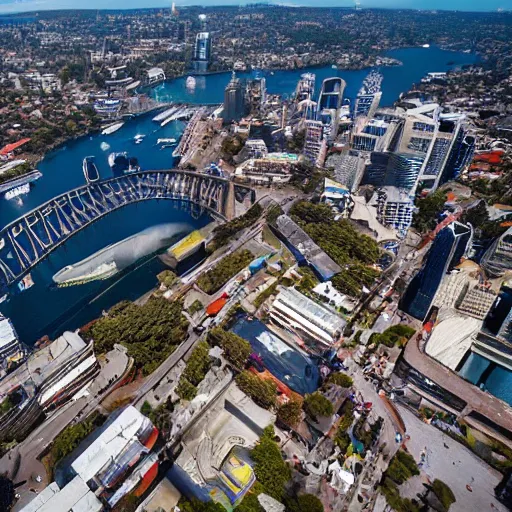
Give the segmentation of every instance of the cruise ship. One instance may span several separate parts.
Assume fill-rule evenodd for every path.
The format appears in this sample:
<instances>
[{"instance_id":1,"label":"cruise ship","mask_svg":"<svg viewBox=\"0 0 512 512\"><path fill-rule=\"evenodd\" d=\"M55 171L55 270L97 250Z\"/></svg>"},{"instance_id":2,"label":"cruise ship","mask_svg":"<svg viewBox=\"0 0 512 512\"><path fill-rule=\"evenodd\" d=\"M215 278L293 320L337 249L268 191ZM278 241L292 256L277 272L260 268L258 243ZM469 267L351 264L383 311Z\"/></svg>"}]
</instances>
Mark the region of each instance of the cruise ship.
<instances>
[{"instance_id":1,"label":"cruise ship","mask_svg":"<svg viewBox=\"0 0 512 512\"><path fill-rule=\"evenodd\" d=\"M83 163L83 170L84 176L88 184L89 183L93 183L99 181L99 173L97 168L95 164L95 156L89 156L84 158Z\"/></svg>"},{"instance_id":2,"label":"cruise ship","mask_svg":"<svg viewBox=\"0 0 512 512\"><path fill-rule=\"evenodd\" d=\"M169 245L181 234L188 231L188 225L170 223L168 224L154 226L109 246L76 263L64 267L53 276L53 280L57 287L65 287L84 284L94 281L108 279L141 259Z\"/></svg>"}]
</instances>

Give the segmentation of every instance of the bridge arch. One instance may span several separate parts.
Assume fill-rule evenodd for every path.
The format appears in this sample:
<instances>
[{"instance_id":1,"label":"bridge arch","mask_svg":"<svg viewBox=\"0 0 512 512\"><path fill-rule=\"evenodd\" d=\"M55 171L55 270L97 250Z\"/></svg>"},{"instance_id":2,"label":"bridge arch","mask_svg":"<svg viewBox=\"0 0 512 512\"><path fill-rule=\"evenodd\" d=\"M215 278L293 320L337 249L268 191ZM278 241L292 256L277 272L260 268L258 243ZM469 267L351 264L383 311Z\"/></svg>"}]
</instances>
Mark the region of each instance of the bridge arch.
<instances>
[{"instance_id":1,"label":"bridge arch","mask_svg":"<svg viewBox=\"0 0 512 512\"><path fill-rule=\"evenodd\" d=\"M223 220L229 220L234 216L235 206L235 185L228 179L194 172L178 170L158 170L133 173L83 186L60 195L50 200L6 226L0 232L0 296L8 291L8 287L24 276L36 265L76 233L108 214L129 204L154 199L163 199L189 202Z\"/></svg>"}]
</instances>

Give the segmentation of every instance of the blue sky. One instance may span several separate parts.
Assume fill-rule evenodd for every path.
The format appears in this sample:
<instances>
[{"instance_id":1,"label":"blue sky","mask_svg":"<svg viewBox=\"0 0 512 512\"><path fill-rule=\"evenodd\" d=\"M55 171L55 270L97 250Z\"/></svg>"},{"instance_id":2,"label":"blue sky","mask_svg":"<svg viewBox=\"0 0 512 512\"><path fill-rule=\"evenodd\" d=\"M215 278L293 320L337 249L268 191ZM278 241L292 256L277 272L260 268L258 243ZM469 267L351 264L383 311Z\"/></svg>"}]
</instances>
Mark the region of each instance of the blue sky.
<instances>
[{"instance_id":1,"label":"blue sky","mask_svg":"<svg viewBox=\"0 0 512 512\"><path fill-rule=\"evenodd\" d=\"M79 8L98 9L105 8L116 9L148 7L168 7L172 0L110 0L106 2L102 0L0 0L0 13L4 13L36 10L66 8ZM361 6L366 7L401 8L428 9L442 9L472 11L494 11L500 8L505 9L512 9L512 0L361 0ZM273 0L275 3L319 6L353 6L353 0ZM240 0L177 0L175 4L180 5L192 4L199 5L238 4Z\"/></svg>"}]
</instances>

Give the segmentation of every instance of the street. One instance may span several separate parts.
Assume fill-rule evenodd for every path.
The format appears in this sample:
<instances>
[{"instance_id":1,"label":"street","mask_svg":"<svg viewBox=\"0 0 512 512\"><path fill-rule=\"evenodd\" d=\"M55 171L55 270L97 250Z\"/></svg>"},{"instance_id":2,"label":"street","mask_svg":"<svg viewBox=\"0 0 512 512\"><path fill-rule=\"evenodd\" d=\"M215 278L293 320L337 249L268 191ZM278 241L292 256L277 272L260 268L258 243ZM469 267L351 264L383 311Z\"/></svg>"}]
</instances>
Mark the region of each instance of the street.
<instances>
[{"instance_id":1,"label":"street","mask_svg":"<svg viewBox=\"0 0 512 512\"><path fill-rule=\"evenodd\" d=\"M401 415L406 425L407 432L410 437L406 442L407 449L418 463L422 451L426 451L426 461L421 468L430 479L438 478L447 484L453 492L457 501L450 507L450 512L489 511L501 511L506 512L507 508L494 498L494 488L501 480L502 475L488 465L460 443L454 440L436 428L423 422L404 406L398 406ZM409 479L401 488L401 495L412 498L424 489L420 476ZM472 492L468 491L465 485L470 485Z\"/></svg>"}]
</instances>

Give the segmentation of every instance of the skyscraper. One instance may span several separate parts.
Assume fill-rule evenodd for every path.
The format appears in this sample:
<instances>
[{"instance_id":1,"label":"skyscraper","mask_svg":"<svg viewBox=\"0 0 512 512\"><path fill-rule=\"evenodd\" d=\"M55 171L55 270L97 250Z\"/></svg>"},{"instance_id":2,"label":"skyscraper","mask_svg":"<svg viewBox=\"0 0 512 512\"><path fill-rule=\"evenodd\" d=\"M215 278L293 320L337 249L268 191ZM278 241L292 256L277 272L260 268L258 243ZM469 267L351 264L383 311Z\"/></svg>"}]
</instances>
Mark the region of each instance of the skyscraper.
<instances>
[{"instance_id":1,"label":"skyscraper","mask_svg":"<svg viewBox=\"0 0 512 512\"><path fill-rule=\"evenodd\" d=\"M422 321L427 317L433 300L445 274L456 266L464 254L472 234L471 228L458 222L453 222L439 232L433 242L422 268L411 281L401 301L400 308L410 315Z\"/></svg>"},{"instance_id":2,"label":"skyscraper","mask_svg":"<svg viewBox=\"0 0 512 512\"><path fill-rule=\"evenodd\" d=\"M423 158L419 156L407 154L380 152L373 152L370 156L370 162L366 167L363 180L363 184L370 184L378 187L385 186L389 186L396 187L410 191L414 188L423 163Z\"/></svg>"},{"instance_id":3,"label":"skyscraper","mask_svg":"<svg viewBox=\"0 0 512 512\"><path fill-rule=\"evenodd\" d=\"M318 106L318 119L321 120L325 127L324 134L328 141L332 141L336 138L339 120L339 109L341 108L344 90L346 85L345 81L337 77L328 78L323 81L321 90L319 95Z\"/></svg>"},{"instance_id":4,"label":"skyscraper","mask_svg":"<svg viewBox=\"0 0 512 512\"><path fill-rule=\"evenodd\" d=\"M194 70L198 72L206 72L210 63L211 57L211 40L209 32L201 32L197 34L194 48L193 63Z\"/></svg>"},{"instance_id":5,"label":"skyscraper","mask_svg":"<svg viewBox=\"0 0 512 512\"><path fill-rule=\"evenodd\" d=\"M321 121L307 120L306 123L306 132L304 148L303 152L306 158L308 158L312 164L322 167L325 160L327 147L327 145L324 136L324 127Z\"/></svg>"},{"instance_id":6,"label":"skyscraper","mask_svg":"<svg viewBox=\"0 0 512 512\"><path fill-rule=\"evenodd\" d=\"M226 122L237 121L243 117L244 113L244 96L242 84L240 79L236 78L234 71L231 80L225 88L224 97L224 105L223 118Z\"/></svg>"}]
</instances>

